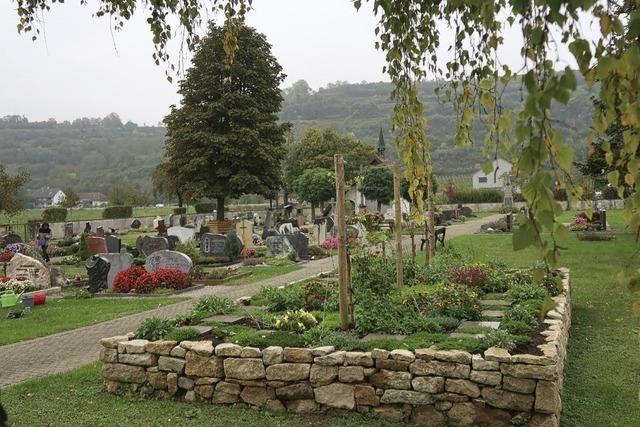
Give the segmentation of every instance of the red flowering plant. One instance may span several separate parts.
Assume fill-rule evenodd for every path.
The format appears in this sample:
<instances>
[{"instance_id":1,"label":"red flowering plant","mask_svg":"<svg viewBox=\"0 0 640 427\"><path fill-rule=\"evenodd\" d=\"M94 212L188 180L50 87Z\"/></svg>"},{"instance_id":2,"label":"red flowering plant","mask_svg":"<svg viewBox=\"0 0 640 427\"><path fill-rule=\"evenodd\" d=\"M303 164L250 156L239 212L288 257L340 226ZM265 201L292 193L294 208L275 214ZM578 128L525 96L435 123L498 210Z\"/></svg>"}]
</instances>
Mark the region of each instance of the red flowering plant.
<instances>
[{"instance_id":1,"label":"red flowering plant","mask_svg":"<svg viewBox=\"0 0 640 427\"><path fill-rule=\"evenodd\" d=\"M118 292L122 293L126 293L130 292L133 288L138 278L143 275L147 273L143 267L137 266L133 266L121 271L117 273L114 279L113 284L113 289Z\"/></svg>"},{"instance_id":2,"label":"red flowering plant","mask_svg":"<svg viewBox=\"0 0 640 427\"><path fill-rule=\"evenodd\" d=\"M327 239L321 244L322 248L327 249L337 249L338 247L338 238L336 237L332 237Z\"/></svg>"},{"instance_id":3,"label":"red flowering plant","mask_svg":"<svg viewBox=\"0 0 640 427\"><path fill-rule=\"evenodd\" d=\"M145 273L139 276L136 280L134 284L132 290L137 293L142 293L144 294L153 292L158 286L158 281L155 273L149 273L145 272Z\"/></svg>"},{"instance_id":4,"label":"red flowering plant","mask_svg":"<svg viewBox=\"0 0 640 427\"><path fill-rule=\"evenodd\" d=\"M178 269L159 269L153 274L157 284L157 286L177 290L184 289L191 286L191 279L190 275Z\"/></svg>"},{"instance_id":5,"label":"red flowering plant","mask_svg":"<svg viewBox=\"0 0 640 427\"><path fill-rule=\"evenodd\" d=\"M486 265L480 264L472 264L468 265L465 265L453 267L449 272L449 280L454 283L461 284L477 288L482 287L487 281L490 274L490 270Z\"/></svg>"},{"instance_id":6,"label":"red flowering plant","mask_svg":"<svg viewBox=\"0 0 640 427\"><path fill-rule=\"evenodd\" d=\"M7 263L12 259L15 254L14 252L6 251L8 252L4 252L0 253L0 262Z\"/></svg>"}]
</instances>

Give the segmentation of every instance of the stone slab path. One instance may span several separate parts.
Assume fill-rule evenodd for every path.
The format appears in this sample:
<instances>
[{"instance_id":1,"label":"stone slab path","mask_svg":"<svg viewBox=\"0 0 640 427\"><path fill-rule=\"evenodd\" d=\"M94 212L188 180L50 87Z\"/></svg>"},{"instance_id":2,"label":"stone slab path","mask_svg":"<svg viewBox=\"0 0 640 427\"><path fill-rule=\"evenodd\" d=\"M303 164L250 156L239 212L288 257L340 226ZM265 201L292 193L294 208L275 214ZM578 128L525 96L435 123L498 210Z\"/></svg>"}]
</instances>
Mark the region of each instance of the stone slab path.
<instances>
[{"instance_id":1,"label":"stone slab path","mask_svg":"<svg viewBox=\"0 0 640 427\"><path fill-rule=\"evenodd\" d=\"M97 361L100 347L99 340L104 337L124 334L136 329L142 320L151 316L172 317L185 312L190 308L195 299L207 295L216 295L233 299L256 294L263 286L280 286L311 277L320 273L333 270L337 267L337 258L332 257L303 264L301 269L276 277L244 285L207 287L181 294L180 297L190 297L190 300L127 316L93 325L9 345L0 346L0 389L31 379L63 372ZM451 226L447 228L447 239L458 235L471 234L478 231L481 224L498 219L502 215L496 214L477 220ZM403 242L403 246L410 249L410 242L407 237Z\"/></svg>"}]
</instances>

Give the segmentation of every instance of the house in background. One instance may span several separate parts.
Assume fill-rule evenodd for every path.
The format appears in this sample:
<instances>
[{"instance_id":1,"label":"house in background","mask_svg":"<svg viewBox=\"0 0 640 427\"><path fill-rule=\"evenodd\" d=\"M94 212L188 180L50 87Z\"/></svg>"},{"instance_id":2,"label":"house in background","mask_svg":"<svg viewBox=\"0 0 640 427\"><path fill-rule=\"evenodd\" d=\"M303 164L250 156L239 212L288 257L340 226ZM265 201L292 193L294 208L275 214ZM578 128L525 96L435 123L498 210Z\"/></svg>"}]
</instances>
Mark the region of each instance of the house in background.
<instances>
[{"instance_id":1,"label":"house in background","mask_svg":"<svg viewBox=\"0 0 640 427\"><path fill-rule=\"evenodd\" d=\"M473 189L482 189L487 188L504 190L505 185L510 185L510 181L509 178L512 171L512 164L504 159L498 158L492 162L493 168L489 174L485 174L482 170L475 172L472 177Z\"/></svg>"},{"instance_id":2,"label":"house in background","mask_svg":"<svg viewBox=\"0 0 640 427\"><path fill-rule=\"evenodd\" d=\"M78 193L79 203L83 207L99 207L106 206L108 202L107 196L102 193L98 192L89 192L85 193Z\"/></svg>"},{"instance_id":3,"label":"house in background","mask_svg":"<svg viewBox=\"0 0 640 427\"><path fill-rule=\"evenodd\" d=\"M54 206L59 206L64 200L66 196L62 190L58 188L52 188L47 187L36 190L31 193L31 197L36 208L44 208Z\"/></svg>"}]
</instances>

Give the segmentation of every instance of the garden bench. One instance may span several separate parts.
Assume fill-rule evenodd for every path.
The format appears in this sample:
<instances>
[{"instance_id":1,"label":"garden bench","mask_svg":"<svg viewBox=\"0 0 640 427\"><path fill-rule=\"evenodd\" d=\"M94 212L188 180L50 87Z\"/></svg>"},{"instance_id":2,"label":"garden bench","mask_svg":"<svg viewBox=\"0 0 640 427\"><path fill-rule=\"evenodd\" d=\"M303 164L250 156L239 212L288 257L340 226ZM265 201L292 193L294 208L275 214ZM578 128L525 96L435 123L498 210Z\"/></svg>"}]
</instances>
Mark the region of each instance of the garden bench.
<instances>
[{"instance_id":1,"label":"garden bench","mask_svg":"<svg viewBox=\"0 0 640 427\"><path fill-rule=\"evenodd\" d=\"M444 243L446 232L446 227L436 227L435 232L435 237L436 241L441 243L442 247L444 247ZM420 250L422 251L423 250L427 240L426 238L422 238L421 241L421 245Z\"/></svg>"}]
</instances>

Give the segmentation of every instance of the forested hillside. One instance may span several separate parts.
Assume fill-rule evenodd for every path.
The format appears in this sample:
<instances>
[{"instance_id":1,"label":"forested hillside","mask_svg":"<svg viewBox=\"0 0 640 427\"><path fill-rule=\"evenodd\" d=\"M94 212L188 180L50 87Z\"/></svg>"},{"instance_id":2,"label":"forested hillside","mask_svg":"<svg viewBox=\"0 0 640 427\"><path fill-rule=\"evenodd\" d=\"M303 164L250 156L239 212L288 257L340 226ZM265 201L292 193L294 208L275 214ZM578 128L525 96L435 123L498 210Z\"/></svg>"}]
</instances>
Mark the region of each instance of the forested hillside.
<instances>
[{"instance_id":1,"label":"forested hillside","mask_svg":"<svg viewBox=\"0 0 640 427\"><path fill-rule=\"evenodd\" d=\"M13 169L24 167L30 171L31 177L28 188L38 188L46 185L59 187L72 186L78 191L97 191L108 192L113 182L123 180L149 193L151 186L151 172L161 159L165 129L161 127L142 127L130 122L123 124L115 113L102 119L78 119L71 122L30 122L22 116L8 116L0 119L0 161ZM284 90L285 100L280 119L292 122L297 138L309 127L333 127L341 133L350 133L367 144L377 145L379 130L383 129L389 155L395 156L390 120L393 104L389 97L391 87L390 83L331 84L314 93L303 80ZM434 95L435 82L421 84L428 122L428 133L433 145L433 157L437 175L470 174L482 159L482 127L476 125L475 146L462 149L454 147L453 140L456 120L451 105L439 102ZM587 86L581 83L570 103L554 110L555 126L563 132L568 142L574 146L578 157L584 156L584 139L589 129L592 107ZM503 98L504 108L516 108L521 102L520 88L515 85L507 89Z\"/></svg>"}]
</instances>

